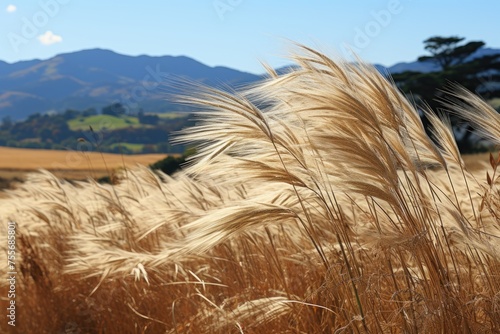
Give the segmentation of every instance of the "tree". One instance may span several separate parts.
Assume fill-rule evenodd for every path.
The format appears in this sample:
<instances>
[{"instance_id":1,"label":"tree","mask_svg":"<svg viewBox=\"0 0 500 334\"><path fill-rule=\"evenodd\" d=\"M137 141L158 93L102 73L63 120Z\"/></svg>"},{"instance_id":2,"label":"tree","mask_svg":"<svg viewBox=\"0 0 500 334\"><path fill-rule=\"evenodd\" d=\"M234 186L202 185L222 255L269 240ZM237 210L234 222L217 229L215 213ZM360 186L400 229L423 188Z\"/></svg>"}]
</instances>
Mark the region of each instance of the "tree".
<instances>
[{"instance_id":1,"label":"tree","mask_svg":"<svg viewBox=\"0 0 500 334\"><path fill-rule=\"evenodd\" d=\"M448 70L450 67L463 64L468 57L486 44L481 41L471 41L464 45L458 45L466 38L455 36L447 37L433 36L424 41L425 46L424 48L431 53L431 56L422 56L417 59L420 61L424 61L431 60L436 62L441 66L442 70Z\"/></svg>"},{"instance_id":2,"label":"tree","mask_svg":"<svg viewBox=\"0 0 500 334\"><path fill-rule=\"evenodd\" d=\"M159 169L163 172L169 175L171 175L175 172L180 169L182 164L185 163L185 157L183 156L179 157L169 156L159 161L151 165L150 164L150 168L154 170Z\"/></svg>"},{"instance_id":3,"label":"tree","mask_svg":"<svg viewBox=\"0 0 500 334\"><path fill-rule=\"evenodd\" d=\"M63 116L65 120L70 120L75 118L80 114L79 111L70 109L68 109L64 112Z\"/></svg>"},{"instance_id":4,"label":"tree","mask_svg":"<svg viewBox=\"0 0 500 334\"><path fill-rule=\"evenodd\" d=\"M97 115L97 110L94 108L89 108L85 110L81 113L83 117L87 117Z\"/></svg>"},{"instance_id":5,"label":"tree","mask_svg":"<svg viewBox=\"0 0 500 334\"><path fill-rule=\"evenodd\" d=\"M140 124L156 125L158 124L160 119L158 115L150 114L146 114L141 110L138 114L138 119Z\"/></svg>"},{"instance_id":6,"label":"tree","mask_svg":"<svg viewBox=\"0 0 500 334\"><path fill-rule=\"evenodd\" d=\"M183 155L178 157L170 155L167 157L149 166L151 169L155 170L159 169L166 174L171 175L178 170L182 168L182 166L186 161L189 156L196 154L196 150L194 148L190 148L185 151Z\"/></svg>"},{"instance_id":7,"label":"tree","mask_svg":"<svg viewBox=\"0 0 500 334\"><path fill-rule=\"evenodd\" d=\"M2 130L8 130L13 126L13 122L10 116L6 116L2 118L2 124L0 128Z\"/></svg>"},{"instance_id":8,"label":"tree","mask_svg":"<svg viewBox=\"0 0 500 334\"><path fill-rule=\"evenodd\" d=\"M46 142L50 140L51 140L52 130L46 127L39 131L39 135L42 142Z\"/></svg>"},{"instance_id":9,"label":"tree","mask_svg":"<svg viewBox=\"0 0 500 334\"><path fill-rule=\"evenodd\" d=\"M152 144L145 144L142 149L141 152L141 153L145 154L156 153L156 146Z\"/></svg>"},{"instance_id":10,"label":"tree","mask_svg":"<svg viewBox=\"0 0 500 334\"><path fill-rule=\"evenodd\" d=\"M464 63L467 59L470 56L485 45L485 43L481 41L472 41L464 45L456 47L453 51L452 55L455 59L455 64L453 65L460 65Z\"/></svg>"},{"instance_id":11,"label":"tree","mask_svg":"<svg viewBox=\"0 0 500 334\"><path fill-rule=\"evenodd\" d=\"M102 108L102 114L113 116L117 116L124 115L126 112L126 108L120 103L115 103L113 104Z\"/></svg>"},{"instance_id":12,"label":"tree","mask_svg":"<svg viewBox=\"0 0 500 334\"><path fill-rule=\"evenodd\" d=\"M443 89L450 83L457 83L471 91L482 93L483 97L492 98L500 96L500 90L494 88L494 83L500 82L500 54L483 56L471 60L470 56L485 44L480 41L474 41L463 44L459 44L465 39L461 37L442 37L436 36L425 40L425 48L433 55L418 58L421 60L433 60L443 67L441 71L427 73L413 72L398 73L393 75L393 79L402 91L413 96L418 103L425 103L435 110L443 107L439 100L444 97ZM471 141L473 132L471 126L465 123L454 115L449 115L452 126L455 130L465 128L464 135L457 139L457 144L462 152L474 150L474 145ZM422 121L428 133L430 133L430 125L427 119L423 116Z\"/></svg>"}]
</instances>

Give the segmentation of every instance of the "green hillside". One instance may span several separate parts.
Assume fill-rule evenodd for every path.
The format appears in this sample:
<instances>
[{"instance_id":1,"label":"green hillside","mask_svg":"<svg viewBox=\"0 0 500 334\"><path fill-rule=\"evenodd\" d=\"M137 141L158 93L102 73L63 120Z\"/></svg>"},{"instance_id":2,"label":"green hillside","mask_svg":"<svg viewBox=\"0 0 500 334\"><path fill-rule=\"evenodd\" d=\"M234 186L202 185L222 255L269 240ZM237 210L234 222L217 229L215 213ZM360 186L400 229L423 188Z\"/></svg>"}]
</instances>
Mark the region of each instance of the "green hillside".
<instances>
[{"instance_id":1,"label":"green hillside","mask_svg":"<svg viewBox=\"0 0 500 334\"><path fill-rule=\"evenodd\" d=\"M111 144L110 147L114 149L115 148L119 147L123 147L127 148L130 152L136 153L140 153L142 150L144 146L144 144L130 143L122 142L118 142L120 143Z\"/></svg>"},{"instance_id":2,"label":"green hillside","mask_svg":"<svg viewBox=\"0 0 500 334\"><path fill-rule=\"evenodd\" d=\"M137 117L129 116L125 116L97 115L92 116L75 118L68 121L68 125L70 129L74 131L83 130L88 130L90 125L95 131L99 131L105 128L109 130L115 130L132 126L133 127L147 127L147 125L140 124Z\"/></svg>"}]
</instances>

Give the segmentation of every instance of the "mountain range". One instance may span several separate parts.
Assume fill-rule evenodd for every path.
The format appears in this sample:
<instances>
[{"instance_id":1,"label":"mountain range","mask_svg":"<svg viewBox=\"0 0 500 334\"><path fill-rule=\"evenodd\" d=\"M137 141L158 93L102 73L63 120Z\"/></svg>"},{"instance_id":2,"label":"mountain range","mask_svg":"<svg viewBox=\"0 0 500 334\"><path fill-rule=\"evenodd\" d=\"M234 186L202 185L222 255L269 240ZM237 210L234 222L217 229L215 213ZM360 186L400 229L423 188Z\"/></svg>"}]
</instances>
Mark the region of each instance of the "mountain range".
<instances>
[{"instance_id":1,"label":"mountain range","mask_svg":"<svg viewBox=\"0 0 500 334\"><path fill-rule=\"evenodd\" d=\"M102 107L118 101L130 110L142 108L147 111L164 112L182 107L167 102L165 97L169 81L182 80L197 81L213 86L236 86L256 81L260 76L224 67L210 67L188 57L182 56L164 56L160 57L142 56L126 56L107 50L94 49L58 55L47 60L22 61L11 64L0 62L0 117L10 116L14 120L22 119L36 112L61 111L71 108L81 110L93 107Z\"/></svg>"},{"instance_id":2,"label":"mountain range","mask_svg":"<svg viewBox=\"0 0 500 334\"><path fill-rule=\"evenodd\" d=\"M119 102L132 112L142 110L154 112L166 112L176 110L183 110L181 106L166 101L166 93L176 80L198 81L208 85L222 87L235 87L261 80L264 76L220 66L210 67L186 56L128 56L101 49L90 49L71 53L61 54L46 60L34 60L11 63L0 61L0 119L7 116L14 120L23 119L36 112L56 112L72 109L82 110L93 107L100 108L109 104ZM375 65L381 72L393 74L406 71L429 72L440 70L433 62L415 62L399 63L389 67ZM485 55L500 53L500 49L482 48L470 57L476 58Z\"/></svg>"}]
</instances>

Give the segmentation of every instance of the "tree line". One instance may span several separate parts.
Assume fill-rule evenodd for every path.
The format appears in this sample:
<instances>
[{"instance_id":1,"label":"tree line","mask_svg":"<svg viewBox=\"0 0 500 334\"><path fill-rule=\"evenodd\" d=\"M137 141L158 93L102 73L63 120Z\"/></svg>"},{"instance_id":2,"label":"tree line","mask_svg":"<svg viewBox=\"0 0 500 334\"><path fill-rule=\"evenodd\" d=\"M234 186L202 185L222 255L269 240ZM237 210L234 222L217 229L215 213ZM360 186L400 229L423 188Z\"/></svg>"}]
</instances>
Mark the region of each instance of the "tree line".
<instances>
[{"instance_id":1,"label":"tree line","mask_svg":"<svg viewBox=\"0 0 500 334\"><path fill-rule=\"evenodd\" d=\"M473 41L465 42L465 37L453 36L447 37L435 36L424 40L424 48L430 53L417 59L422 62L430 62L438 65L439 70L427 73L407 71L402 73L393 74L392 78L400 89L406 94L411 96L420 106L426 105L449 116L454 132L462 134L456 138L459 149L463 152L471 152L486 149L474 135L472 127L443 108L442 102L446 97L445 90L452 88L454 84L458 84L481 96L486 100L500 97L500 53L488 54L473 58L477 51L484 47L485 43L481 41ZM422 116L423 124L429 134L431 126L426 118Z\"/></svg>"},{"instance_id":2,"label":"tree line","mask_svg":"<svg viewBox=\"0 0 500 334\"><path fill-rule=\"evenodd\" d=\"M76 149L80 138L92 138L90 129L86 130L72 130L69 126L68 122L74 119L79 119L100 114L94 109L89 109L81 111L70 109L60 114L34 114L22 121L14 122L8 117L3 118L0 128L0 146L27 148L54 149ZM114 129L103 129L99 131L99 140L94 142L95 148L103 152L130 154L130 153L184 153L184 146L171 146L170 141L170 134L190 125L189 117L182 117L166 119L161 119L158 115L150 114L140 111L136 116L140 125ZM101 114L117 117L128 116L124 113L125 108L118 104L113 104L102 108ZM134 151L127 146L117 143L142 144L142 149L138 152Z\"/></svg>"}]
</instances>

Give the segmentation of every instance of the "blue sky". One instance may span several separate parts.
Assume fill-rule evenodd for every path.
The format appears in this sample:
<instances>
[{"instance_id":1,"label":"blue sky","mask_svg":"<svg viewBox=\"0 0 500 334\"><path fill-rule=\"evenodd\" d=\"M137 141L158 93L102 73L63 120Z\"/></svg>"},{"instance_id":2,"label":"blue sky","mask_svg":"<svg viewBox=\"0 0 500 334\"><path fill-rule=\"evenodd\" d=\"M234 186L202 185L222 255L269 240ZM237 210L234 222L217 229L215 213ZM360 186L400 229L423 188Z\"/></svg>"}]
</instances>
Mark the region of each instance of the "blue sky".
<instances>
[{"instance_id":1,"label":"blue sky","mask_svg":"<svg viewBox=\"0 0 500 334\"><path fill-rule=\"evenodd\" d=\"M328 53L349 56L349 49L355 50L364 60L389 66L401 61L412 61L424 53L422 40L435 35L459 35L471 40L482 40L490 47L500 48L500 1L400 0L347 1L323 0L301 1L229 0L148 0L140 1L54 0L0 0L0 59L9 62L32 59L47 59L57 54L99 47L130 55L186 55L211 66L222 65L256 73L262 72L260 60L277 67L289 62L284 58L288 51L290 40L316 47Z\"/></svg>"}]
</instances>

